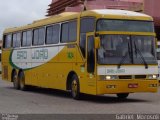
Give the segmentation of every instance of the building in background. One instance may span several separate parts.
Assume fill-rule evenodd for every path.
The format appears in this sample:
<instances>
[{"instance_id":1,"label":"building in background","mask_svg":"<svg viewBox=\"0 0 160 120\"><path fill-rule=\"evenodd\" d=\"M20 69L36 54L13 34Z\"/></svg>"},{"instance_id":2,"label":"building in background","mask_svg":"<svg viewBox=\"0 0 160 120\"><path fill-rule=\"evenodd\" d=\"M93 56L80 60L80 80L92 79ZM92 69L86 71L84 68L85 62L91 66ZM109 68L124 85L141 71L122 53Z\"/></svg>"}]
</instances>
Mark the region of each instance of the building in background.
<instances>
[{"instance_id":1,"label":"building in background","mask_svg":"<svg viewBox=\"0 0 160 120\"><path fill-rule=\"evenodd\" d=\"M158 11L160 3L160 0L52 0L52 2L49 6L48 12L47 16L50 16L58 14L65 11L70 12L79 12L84 10L85 9L89 10L92 9L107 9L105 8L112 9L118 9L129 10L139 12L143 12L152 16L153 16L155 23L155 28L157 35L158 40L160 40L160 12Z\"/></svg>"},{"instance_id":2,"label":"building in background","mask_svg":"<svg viewBox=\"0 0 160 120\"><path fill-rule=\"evenodd\" d=\"M79 12L84 10L85 9L89 10L92 9L100 9L105 8L103 9L109 8L130 10L135 11L142 11L143 5L143 0L52 0L52 2L49 6L48 12L47 16L49 16L57 14L65 11L70 12L70 11L75 12Z\"/></svg>"}]
</instances>

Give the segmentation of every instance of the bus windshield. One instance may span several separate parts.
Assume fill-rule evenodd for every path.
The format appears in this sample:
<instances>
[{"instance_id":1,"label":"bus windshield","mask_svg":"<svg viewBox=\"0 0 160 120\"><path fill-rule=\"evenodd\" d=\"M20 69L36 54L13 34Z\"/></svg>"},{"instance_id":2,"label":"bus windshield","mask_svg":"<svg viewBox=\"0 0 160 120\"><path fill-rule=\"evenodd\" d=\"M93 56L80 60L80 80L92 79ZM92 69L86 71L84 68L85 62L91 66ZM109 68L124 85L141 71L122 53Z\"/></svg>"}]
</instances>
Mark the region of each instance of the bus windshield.
<instances>
[{"instance_id":1,"label":"bus windshield","mask_svg":"<svg viewBox=\"0 0 160 120\"><path fill-rule=\"evenodd\" d=\"M98 50L98 63L101 64L121 64L123 60L123 64L157 64L155 46L155 40L153 36L138 36L120 35L100 35L101 42L101 46Z\"/></svg>"},{"instance_id":2,"label":"bus windshield","mask_svg":"<svg viewBox=\"0 0 160 120\"><path fill-rule=\"evenodd\" d=\"M100 19L99 21L98 19L97 26L97 31L119 31L134 32L154 32L154 25L152 21L140 21L124 20L114 20Z\"/></svg>"}]
</instances>

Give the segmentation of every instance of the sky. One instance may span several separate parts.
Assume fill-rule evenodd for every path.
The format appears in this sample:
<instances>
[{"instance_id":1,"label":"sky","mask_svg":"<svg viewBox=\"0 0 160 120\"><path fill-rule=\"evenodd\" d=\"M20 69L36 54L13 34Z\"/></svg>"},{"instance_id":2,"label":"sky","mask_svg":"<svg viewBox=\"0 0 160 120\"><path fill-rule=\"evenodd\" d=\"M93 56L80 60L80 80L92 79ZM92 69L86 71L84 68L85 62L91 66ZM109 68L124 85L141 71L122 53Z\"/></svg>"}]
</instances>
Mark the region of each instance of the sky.
<instances>
[{"instance_id":1,"label":"sky","mask_svg":"<svg viewBox=\"0 0 160 120\"><path fill-rule=\"evenodd\" d=\"M0 41L2 38L3 31L5 28L16 27L32 23L35 20L37 20L45 17L47 10L48 6L51 2L53 0L0 0Z\"/></svg>"}]
</instances>

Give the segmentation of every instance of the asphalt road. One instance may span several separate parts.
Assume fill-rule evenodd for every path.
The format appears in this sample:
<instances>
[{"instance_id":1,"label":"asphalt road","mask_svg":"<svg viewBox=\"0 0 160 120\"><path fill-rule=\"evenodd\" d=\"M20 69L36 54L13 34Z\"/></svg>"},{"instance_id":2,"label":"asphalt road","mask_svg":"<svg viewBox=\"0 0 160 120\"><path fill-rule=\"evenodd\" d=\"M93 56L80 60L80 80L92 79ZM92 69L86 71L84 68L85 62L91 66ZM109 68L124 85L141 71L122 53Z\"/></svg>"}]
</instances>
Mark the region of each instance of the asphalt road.
<instances>
[{"instance_id":1,"label":"asphalt road","mask_svg":"<svg viewBox=\"0 0 160 120\"><path fill-rule=\"evenodd\" d=\"M146 113L160 113L160 92L158 93L138 93L130 94L130 95L127 100L118 100L116 96L115 95L95 96L83 96L86 97L82 100L78 101L72 99L69 93L61 91L56 90L52 90L37 88L33 88L28 91L22 91L16 90L12 87L12 83L6 82L7 81L2 81L0 77L0 113L24 114L114 114L133 113L137 114Z\"/></svg>"}]
</instances>

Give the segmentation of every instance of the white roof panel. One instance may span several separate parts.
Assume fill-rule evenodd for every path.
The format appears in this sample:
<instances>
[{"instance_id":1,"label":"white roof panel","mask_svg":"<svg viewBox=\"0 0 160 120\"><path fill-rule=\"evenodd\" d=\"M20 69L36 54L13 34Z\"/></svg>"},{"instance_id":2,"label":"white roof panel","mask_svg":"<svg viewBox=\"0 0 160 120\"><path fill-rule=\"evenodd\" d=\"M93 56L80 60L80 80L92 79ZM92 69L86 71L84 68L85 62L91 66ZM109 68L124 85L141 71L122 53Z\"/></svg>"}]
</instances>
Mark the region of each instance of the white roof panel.
<instances>
[{"instance_id":1,"label":"white roof panel","mask_svg":"<svg viewBox=\"0 0 160 120\"><path fill-rule=\"evenodd\" d=\"M99 14L110 15L117 15L130 16L139 16L146 17L150 17L150 16L142 13L130 11L124 10L108 9L102 9L98 10L93 10L91 11L95 12Z\"/></svg>"}]
</instances>

